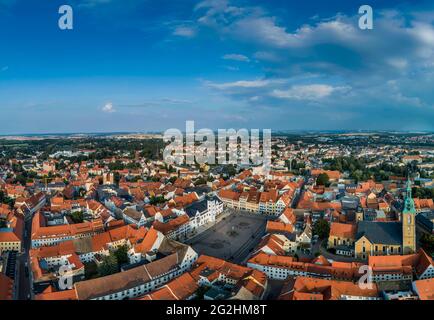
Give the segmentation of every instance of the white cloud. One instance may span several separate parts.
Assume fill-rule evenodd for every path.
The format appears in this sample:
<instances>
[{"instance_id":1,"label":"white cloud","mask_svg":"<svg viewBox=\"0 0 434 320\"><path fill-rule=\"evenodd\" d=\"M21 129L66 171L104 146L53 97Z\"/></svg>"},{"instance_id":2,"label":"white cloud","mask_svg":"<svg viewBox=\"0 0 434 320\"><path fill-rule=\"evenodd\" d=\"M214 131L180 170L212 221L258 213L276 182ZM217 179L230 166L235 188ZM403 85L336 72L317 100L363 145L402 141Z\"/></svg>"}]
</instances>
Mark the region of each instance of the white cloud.
<instances>
[{"instance_id":1,"label":"white cloud","mask_svg":"<svg viewBox=\"0 0 434 320\"><path fill-rule=\"evenodd\" d=\"M396 68L399 69L403 69L407 68L408 64L408 62L406 59L402 58L389 58L387 61L391 66Z\"/></svg>"},{"instance_id":2,"label":"white cloud","mask_svg":"<svg viewBox=\"0 0 434 320\"><path fill-rule=\"evenodd\" d=\"M350 88L346 86L336 87L330 85L320 84L313 84L309 85L293 85L290 89L286 90L280 90L276 89L272 91L271 96L278 98L284 99L307 100L318 100L329 97L329 96L338 91L342 92L350 90Z\"/></svg>"},{"instance_id":3,"label":"white cloud","mask_svg":"<svg viewBox=\"0 0 434 320\"><path fill-rule=\"evenodd\" d=\"M171 98L165 97L167 98L163 98L162 101L167 103L174 104L190 104L194 102L192 100L184 99Z\"/></svg>"},{"instance_id":4,"label":"white cloud","mask_svg":"<svg viewBox=\"0 0 434 320\"><path fill-rule=\"evenodd\" d=\"M100 5L110 4L113 1L109 0L85 0L79 4L79 7L88 8L93 8Z\"/></svg>"},{"instance_id":5,"label":"white cloud","mask_svg":"<svg viewBox=\"0 0 434 320\"><path fill-rule=\"evenodd\" d=\"M282 80L278 79L274 80L267 80L260 79L256 80L243 80L218 84L210 82L207 83L208 86L214 88L222 90L234 89L247 88L245 89L254 88L264 88L270 85L278 83L282 83Z\"/></svg>"},{"instance_id":6,"label":"white cloud","mask_svg":"<svg viewBox=\"0 0 434 320\"><path fill-rule=\"evenodd\" d=\"M250 62L250 60L247 56L240 54L227 54L223 56L222 59L226 60L230 60L244 62Z\"/></svg>"},{"instance_id":7,"label":"white cloud","mask_svg":"<svg viewBox=\"0 0 434 320\"><path fill-rule=\"evenodd\" d=\"M195 36L197 31L195 28L187 26L179 26L174 30L173 35L181 37L191 38Z\"/></svg>"},{"instance_id":8,"label":"white cloud","mask_svg":"<svg viewBox=\"0 0 434 320\"><path fill-rule=\"evenodd\" d=\"M107 103L102 107L102 111L106 113L113 113L117 110L115 110L112 103Z\"/></svg>"},{"instance_id":9,"label":"white cloud","mask_svg":"<svg viewBox=\"0 0 434 320\"><path fill-rule=\"evenodd\" d=\"M226 69L230 71L239 71L239 68L238 67L230 66L225 66Z\"/></svg>"}]
</instances>

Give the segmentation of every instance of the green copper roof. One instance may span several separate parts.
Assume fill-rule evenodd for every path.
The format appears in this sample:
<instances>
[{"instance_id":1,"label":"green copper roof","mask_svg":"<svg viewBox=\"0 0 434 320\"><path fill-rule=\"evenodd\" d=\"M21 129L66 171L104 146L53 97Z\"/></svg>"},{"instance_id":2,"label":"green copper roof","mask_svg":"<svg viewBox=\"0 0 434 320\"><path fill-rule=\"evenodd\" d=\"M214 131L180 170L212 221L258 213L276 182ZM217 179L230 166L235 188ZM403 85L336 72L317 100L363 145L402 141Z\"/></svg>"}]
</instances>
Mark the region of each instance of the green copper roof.
<instances>
[{"instance_id":1,"label":"green copper roof","mask_svg":"<svg viewBox=\"0 0 434 320\"><path fill-rule=\"evenodd\" d=\"M405 198L404 207L403 213L411 213L416 214L416 211L414 201L412 197L411 181L408 178L407 185L407 189Z\"/></svg>"}]
</instances>

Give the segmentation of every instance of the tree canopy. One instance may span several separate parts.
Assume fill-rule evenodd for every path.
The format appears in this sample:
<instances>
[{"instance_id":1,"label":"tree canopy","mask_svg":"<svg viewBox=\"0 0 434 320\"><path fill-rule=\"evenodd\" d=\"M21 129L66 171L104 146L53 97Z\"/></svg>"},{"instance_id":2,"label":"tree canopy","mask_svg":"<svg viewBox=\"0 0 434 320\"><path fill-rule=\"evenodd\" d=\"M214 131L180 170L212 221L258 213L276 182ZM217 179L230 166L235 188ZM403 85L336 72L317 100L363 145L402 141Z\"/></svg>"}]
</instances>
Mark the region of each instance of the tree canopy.
<instances>
[{"instance_id":1,"label":"tree canopy","mask_svg":"<svg viewBox=\"0 0 434 320\"><path fill-rule=\"evenodd\" d=\"M330 226L329 224L326 220L322 219L316 221L313 227L313 231L314 235L319 235L317 236L321 239L325 239L329 237L330 230Z\"/></svg>"}]
</instances>

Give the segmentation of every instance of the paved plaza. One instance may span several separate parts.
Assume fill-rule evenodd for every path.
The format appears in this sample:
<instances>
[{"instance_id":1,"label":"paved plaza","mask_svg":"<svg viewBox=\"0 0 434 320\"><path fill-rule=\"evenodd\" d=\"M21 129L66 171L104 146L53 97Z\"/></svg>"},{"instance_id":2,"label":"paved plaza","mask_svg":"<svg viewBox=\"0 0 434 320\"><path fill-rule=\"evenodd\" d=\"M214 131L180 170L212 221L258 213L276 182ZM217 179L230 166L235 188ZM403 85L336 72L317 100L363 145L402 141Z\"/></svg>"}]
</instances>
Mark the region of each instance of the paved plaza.
<instances>
[{"instance_id":1,"label":"paved plaza","mask_svg":"<svg viewBox=\"0 0 434 320\"><path fill-rule=\"evenodd\" d=\"M200 254L204 254L227 260L232 262L239 263L243 262L259 242L265 233L265 230L267 218L258 215L238 212L233 210L232 213L210 228L187 242Z\"/></svg>"}]
</instances>

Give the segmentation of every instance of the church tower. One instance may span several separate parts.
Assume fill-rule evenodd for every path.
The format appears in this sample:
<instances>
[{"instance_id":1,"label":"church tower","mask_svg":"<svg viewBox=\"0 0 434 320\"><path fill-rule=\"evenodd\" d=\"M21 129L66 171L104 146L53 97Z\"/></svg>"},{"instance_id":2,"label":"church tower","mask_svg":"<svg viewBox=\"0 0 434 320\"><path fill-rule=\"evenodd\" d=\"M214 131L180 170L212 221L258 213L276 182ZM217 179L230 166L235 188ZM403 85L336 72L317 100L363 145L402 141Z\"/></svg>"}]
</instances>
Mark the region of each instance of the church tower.
<instances>
[{"instance_id":1,"label":"church tower","mask_svg":"<svg viewBox=\"0 0 434 320\"><path fill-rule=\"evenodd\" d=\"M416 211L414 202L412 198L412 194L410 178L407 183L407 189L405 198L404 207L402 214L402 228L403 236L402 238L403 254L410 254L416 252L416 230L415 223Z\"/></svg>"}]
</instances>

